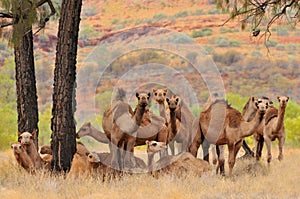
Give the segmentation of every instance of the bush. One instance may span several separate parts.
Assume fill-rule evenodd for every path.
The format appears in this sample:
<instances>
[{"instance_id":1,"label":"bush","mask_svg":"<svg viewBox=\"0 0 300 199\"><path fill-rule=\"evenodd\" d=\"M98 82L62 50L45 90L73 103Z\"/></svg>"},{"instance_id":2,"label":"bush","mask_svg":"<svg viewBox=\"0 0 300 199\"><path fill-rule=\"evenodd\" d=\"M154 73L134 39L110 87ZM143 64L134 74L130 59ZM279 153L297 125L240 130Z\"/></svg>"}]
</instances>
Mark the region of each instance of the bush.
<instances>
[{"instance_id":1,"label":"bush","mask_svg":"<svg viewBox=\"0 0 300 199\"><path fill-rule=\"evenodd\" d=\"M285 45L281 44L279 44L276 46L276 50L283 51L285 50Z\"/></svg>"},{"instance_id":2,"label":"bush","mask_svg":"<svg viewBox=\"0 0 300 199\"><path fill-rule=\"evenodd\" d=\"M213 34L213 33L212 29L208 28L205 28L201 30L195 30L193 31L191 36L194 38L201 37L209 36Z\"/></svg>"},{"instance_id":3,"label":"bush","mask_svg":"<svg viewBox=\"0 0 300 199\"><path fill-rule=\"evenodd\" d=\"M230 65L239 61L242 59L242 55L238 52L233 50L230 50L223 54L214 54L213 56L213 60L229 66Z\"/></svg>"},{"instance_id":4,"label":"bush","mask_svg":"<svg viewBox=\"0 0 300 199\"><path fill-rule=\"evenodd\" d=\"M191 13L192 16L197 16L205 14L203 13L205 12L201 9L197 9L196 11L192 12Z\"/></svg>"},{"instance_id":5,"label":"bush","mask_svg":"<svg viewBox=\"0 0 300 199\"><path fill-rule=\"evenodd\" d=\"M276 47L278 43L276 40L267 40L266 42L266 46L269 47Z\"/></svg>"},{"instance_id":6,"label":"bush","mask_svg":"<svg viewBox=\"0 0 300 199\"><path fill-rule=\"evenodd\" d=\"M189 15L187 11L181 11L177 13L173 16L176 18L183 18L188 16Z\"/></svg>"},{"instance_id":7,"label":"bush","mask_svg":"<svg viewBox=\"0 0 300 199\"><path fill-rule=\"evenodd\" d=\"M162 13L158 13L154 15L153 18L154 19L158 21L161 20L169 18L168 17L166 14Z\"/></svg>"}]
</instances>

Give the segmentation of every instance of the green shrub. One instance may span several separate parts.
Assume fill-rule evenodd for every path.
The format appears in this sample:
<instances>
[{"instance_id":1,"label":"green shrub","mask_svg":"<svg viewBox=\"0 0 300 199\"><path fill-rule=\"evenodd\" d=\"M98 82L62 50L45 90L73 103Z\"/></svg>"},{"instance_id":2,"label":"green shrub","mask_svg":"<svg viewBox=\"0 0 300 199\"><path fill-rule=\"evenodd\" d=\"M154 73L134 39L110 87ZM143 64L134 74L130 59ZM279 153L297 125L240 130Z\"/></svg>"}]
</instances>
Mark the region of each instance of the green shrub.
<instances>
[{"instance_id":1,"label":"green shrub","mask_svg":"<svg viewBox=\"0 0 300 199\"><path fill-rule=\"evenodd\" d=\"M189 16L188 11L181 11L177 13L173 16L176 18L183 18L188 16L188 14Z\"/></svg>"},{"instance_id":2,"label":"green shrub","mask_svg":"<svg viewBox=\"0 0 300 199\"><path fill-rule=\"evenodd\" d=\"M205 14L203 13L205 12L201 9L197 9L196 11L192 12L191 13L192 16L197 16Z\"/></svg>"},{"instance_id":3,"label":"green shrub","mask_svg":"<svg viewBox=\"0 0 300 199\"><path fill-rule=\"evenodd\" d=\"M169 18L168 17L166 14L162 13L158 13L154 15L153 18L153 19L158 21L161 20Z\"/></svg>"},{"instance_id":4,"label":"green shrub","mask_svg":"<svg viewBox=\"0 0 300 199\"><path fill-rule=\"evenodd\" d=\"M276 50L283 51L285 50L285 45L283 44L279 44L276 46Z\"/></svg>"},{"instance_id":5,"label":"green shrub","mask_svg":"<svg viewBox=\"0 0 300 199\"><path fill-rule=\"evenodd\" d=\"M266 44L267 47L276 47L278 43L276 40L267 40L265 44Z\"/></svg>"},{"instance_id":6,"label":"green shrub","mask_svg":"<svg viewBox=\"0 0 300 199\"><path fill-rule=\"evenodd\" d=\"M114 19L112 22L112 24L116 24L119 23L119 19Z\"/></svg>"},{"instance_id":7,"label":"green shrub","mask_svg":"<svg viewBox=\"0 0 300 199\"><path fill-rule=\"evenodd\" d=\"M209 36L213 34L213 33L212 29L208 28L206 28L199 30L195 30L193 31L191 36L194 38L201 37Z\"/></svg>"}]
</instances>

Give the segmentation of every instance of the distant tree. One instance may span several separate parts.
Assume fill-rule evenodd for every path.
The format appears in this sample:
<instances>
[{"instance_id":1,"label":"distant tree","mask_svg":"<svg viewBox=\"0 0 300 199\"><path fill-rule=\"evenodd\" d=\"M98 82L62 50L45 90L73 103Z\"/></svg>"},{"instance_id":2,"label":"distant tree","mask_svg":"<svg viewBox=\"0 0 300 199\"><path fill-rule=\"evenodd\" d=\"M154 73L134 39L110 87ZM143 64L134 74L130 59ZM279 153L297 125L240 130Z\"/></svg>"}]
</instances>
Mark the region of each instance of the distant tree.
<instances>
[{"instance_id":1,"label":"distant tree","mask_svg":"<svg viewBox=\"0 0 300 199\"><path fill-rule=\"evenodd\" d=\"M53 154L52 168L56 172L62 171L66 172L70 170L72 160L76 150L76 138L74 114L76 106L75 98L76 76L76 63L77 51L78 37L82 0L63 0L62 3L59 24L58 37L54 76L53 104L51 124L52 135L51 136L51 146Z\"/></svg>"},{"instance_id":2,"label":"distant tree","mask_svg":"<svg viewBox=\"0 0 300 199\"><path fill-rule=\"evenodd\" d=\"M37 13L36 9L45 3L48 2L51 8L51 14L44 21L48 21L50 16L54 14L55 11L50 0L32 1L19 1L15 0L9 1L5 0L1 0L2 4L6 11L0 11L0 18L4 19L0 23L0 28L11 26L13 27L11 40L14 46L16 78L17 101L18 123L18 131L21 132L27 131L32 132L34 128L38 130L38 111L36 85L33 46L33 39L32 24L37 21ZM35 143L38 149L38 131L36 132Z\"/></svg>"},{"instance_id":3,"label":"distant tree","mask_svg":"<svg viewBox=\"0 0 300 199\"><path fill-rule=\"evenodd\" d=\"M300 17L300 4L299 0L245 0L241 1L233 0L216 0L216 3L219 8L224 9L229 11L230 15L229 19L224 23L241 16L242 28L245 28L247 23L251 24L252 32L253 36L258 36L263 29L264 34L268 39L271 34L270 28L274 23L275 21L279 20L286 19L287 23L295 24L299 21Z\"/></svg>"}]
</instances>

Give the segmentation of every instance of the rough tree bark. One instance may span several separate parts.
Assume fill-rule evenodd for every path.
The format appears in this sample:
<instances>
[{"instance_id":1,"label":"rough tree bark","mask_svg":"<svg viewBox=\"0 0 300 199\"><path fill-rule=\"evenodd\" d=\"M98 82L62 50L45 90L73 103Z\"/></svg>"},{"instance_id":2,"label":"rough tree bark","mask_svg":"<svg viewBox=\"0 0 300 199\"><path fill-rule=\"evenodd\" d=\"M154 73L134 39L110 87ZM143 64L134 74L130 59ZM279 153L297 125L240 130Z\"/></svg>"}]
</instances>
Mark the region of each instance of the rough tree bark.
<instances>
[{"instance_id":1,"label":"rough tree bark","mask_svg":"<svg viewBox=\"0 0 300 199\"><path fill-rule=\"evenodd\" d=\"M29 7L28 3L21 1L22 5L17 6L19 7L14 8L22 20L18 20L20 22L13 25L13 35L17 35L20 39L20 41L14 41L14 49L16 69L16 79L17 101L18 123L18 132L26 132L24 131L32 132L35 128L37 131L34 141L38 150L38 111L37 94L35 74L33 43L32 26L31 28L30 22L26 21L27 20L26 13L23 13L23 9L27 6Z\"/></svg>"},{"instance_id":2,"label":"rough tree bark","mask_svg":"<svg viewBox=\"0 0 300 199\"><path fill-rule=\"evenodd\" d=\"M51 146L53 153L52 169L56 172L62 171L66 172L70 169L73 156L76 151L76 131L75 127L74 114L76 106L75 97L76 61L78 37L82 0L62 0L61 15L59 22L59 27L57 49L54 76L54 81L53 104L51 124L52 134Z\"/></svg>"}]
</instances>

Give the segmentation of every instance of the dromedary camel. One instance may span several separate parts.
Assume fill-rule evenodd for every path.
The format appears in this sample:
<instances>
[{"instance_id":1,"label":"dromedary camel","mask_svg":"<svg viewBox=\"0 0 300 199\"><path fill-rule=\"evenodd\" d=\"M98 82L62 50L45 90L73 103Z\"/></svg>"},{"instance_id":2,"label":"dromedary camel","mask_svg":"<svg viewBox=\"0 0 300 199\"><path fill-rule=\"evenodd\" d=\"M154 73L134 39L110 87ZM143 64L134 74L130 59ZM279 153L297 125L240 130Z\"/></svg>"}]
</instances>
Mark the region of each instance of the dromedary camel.
<instances>
[{"instance_id":1,"label":"dromedary camel","mask_svg":"<svg viewBox=\"0 0 300 199\"><path fill-rule=\"evenodd\" d=\"M210 142L215 143L218 145L222 145L226 144L228 146L229 154L228 160L229 168L229 175L232 175L232 170L234 166L235 162L236 156L242 144L242 139L253 134L259 125L267 108L267 104L262 102L263 103L257 103L258 109L254 118L252 121L248 122L244 120L240 112L228 105L227 101L221 100L216 100L208 109L201 112L199 119L200 130L197 134L190 149L193 154L199 148L199 144L204 137ZM220 172L223 176L225 174L223 158L221 160L219 157Z\"/></svg>"},{"instance_id":2,"label":"dromedary camel","mask_svg":"<svg viewBox=\"0 0 300 199\"><path fill-rule=\"evenodd\" d=\"M177 96L175 95L170 98L166 98L167 104L168 104L169 116L168 124L169 132L169 137L168 139L170 143L170 148L173 156L175 153L174 146L174 142L180 143L182 144L180 149L178 149L179 153L183 152L187 152L192 139L191 137L192 135L192 128L194 117L185 103Z\"/></svg>"},{"instance_id":3,"label":"dromedary camel","mask_svg":"<svg viewBox=\"0 0 300 199\"><path fill-rule=\"evenodd\" d=\"M123 165L128 166L135 166L135 160L133 154L134 147L136 140L137 132L138 128L141 124L143 116L147 108L150 96L150 93L146 94L147 93L135 93L138 100L135 112L133 112L129 104L122 101L116 101L112 103L104 113L102 125L106 135L111 140L111 144L110 148L112 156L112 164L113 168L117 169L122 170ZM125 156L123 160L120 149L123 145L125 150Z\"/></svg>"},{"instance_id":4,"label":"dromedary camel","mask_svg":"<svg viewBox=\"0 0 300 199\"><path fill-rule=\"evenodd\" d=\"M40 169L42 165L42 160L33 141L36 131L36 129L31 133L28 132L18 133L19 137L19 139L21 143L24 147L27 153L31 159L34 165L35 169Z\"/></svg>"},{"instance_id":5,"label":"dromedary camel","mask_svg":"<svg viewBox=\"0 0 300 199\"><path fill-rule=\"evenodd\" d=\"M279 96L281 97L277 97L279 104L279 108L271 108L267 110L265 117L263 132L264 142L266 143L267 151L267 161L269 165L272 157L271 152L271 141L273 141L278 138L279 143L278 141L279 152L278 159L281 160L283 159L283 147L285 140L286 135L285 134L284 123L284 119L285 111L289 98L290 97L283 96Z\"/></svg>"},{"instance_id":6,"label":"dromedary camel","mask_svg":"<svg viewBox=\"0 0 300 199\"><path fill-rule=\"evenodd\" d=\"M110 142L106 135L101 131L100 131L93 126L90 122L85 122L80 128L77 133L76 136L78 138L84 137L85 136L89 136L93 138L99 142L107 144L111 143Z\"/></svg>"},{"instance_id":7,"label":"dromedary camel","mask_svg":"<svg viewBox=\"0 0 300 199\"><path fill-rule=\"evenodd\" d=\"M265 97L264 96L260 98L255 97L251 96L243 108L242 115L245 121L249 122L250 121L254 118L256 113L257 109L256 103L260 103L264 101L268 106L268 108L273 107L273 103L269 98ZM257 146L259 151L261 151L263 146L263 137L256 133L257 132L261 132L262 134L263 128L263 122L261 122L261 123L254 134L252 135L257 138L258 143L254 145ZM245 141L244 139L243 141L243 148L245 151L247 156L247 154L254 156L254 153L250 148ZM256 139L254 139L254 142L256 142ZM261 155L260 153L259 158ZM256 151L255 148L254 151Z\"/></svg>"},{"instance_id":8,"label":"dromedary camel","mask_svg":"<svg viewBox=\"0 0 300 199\"><path fill-rule=\"evenodd\" d=\"M158 104L159 112L160 116L164 118L167 125L167 120L168 118L166 110L165 101L167 95L168 89L153 89L153 96L154 96L153 98L156 102Z\"/></svg>"},{"instance_id":9,"label":"dromedary camel","mask_svg":"<svg viewBox=\"0 0 300 199\"><path fill-rule=\"evenodd\" d=\"M16 159L18 164L24 168L27 172L31 173L35 171L34 165L30 157L27 153L23 145L19 142L16 142L11 144L11 149L12 147L15 158Z\"/></svg>"}]
</instances>

